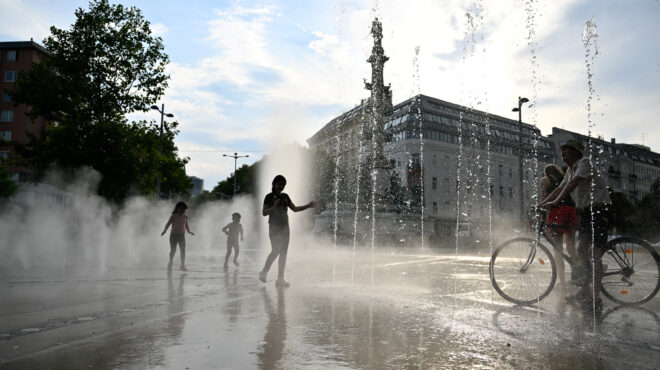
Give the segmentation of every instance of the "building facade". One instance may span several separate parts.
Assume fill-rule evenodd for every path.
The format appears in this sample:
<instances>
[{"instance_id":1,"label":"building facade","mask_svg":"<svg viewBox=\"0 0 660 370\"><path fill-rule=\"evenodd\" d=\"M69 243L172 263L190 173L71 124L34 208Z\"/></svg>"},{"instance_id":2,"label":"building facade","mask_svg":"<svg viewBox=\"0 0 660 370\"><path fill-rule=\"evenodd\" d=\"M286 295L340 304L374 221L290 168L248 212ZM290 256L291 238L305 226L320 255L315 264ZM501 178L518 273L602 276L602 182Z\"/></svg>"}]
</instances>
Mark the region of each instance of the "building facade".
<instances>
[{"instance_id":1,"label":"building facade","mask_svg":"<svg viewBox=\"0 0 660 370\"><path fill-rule=\"evenodd\" d=\"M469 219L483 221L493 216L515 217L519 213L521 197L520 182L524 183L522 197L525 208L536 202L534 195L538 176L545 164L553 162L554 147L534 126L419 94L395 106L392 114L385 123L386 130L391 133L392 141L386 145L386 152L395 163L395 169L411 192L418 185L424 193L424 205L429 216L447 219L455 219L459 208L464 204L462 212ZM523 161L523 179L518 175L521 157Z\"/></svg>"},{"instance_id":2,"label":"building facade","mask_svg":"<svg viewBox=\"0 0 660 370\"><path fill-rule=\"evenodd\" d=\"M38 63L47 52L42 46L32 41L23 42L0 42L0 89L2 96L0 103L0 158L5 161L11 156L10 141L23 144L27 143L29 133L37 137L41 136L45 127L45 122L44 118L38 118L34 121L27 116L28 107L24 105L15 106L8 93L12 88L17 79L19 74L30 69L33 63ZM21 167L10 167L10 171L14 174L14 180L22 180L29 176L29 170Z\"/></svg>"},{"instance_id":3,"label":"building facade","mask_svg":"<svg viewBox=\"0 0 660 370\"><path fill-rule=\"evenodd\" d=\"M648 194L652 183L660 177L660 154L651 151L649 147L636 144L617 143L615 137L608 141L598 137L592 137L557 128L553 128L552 134L547 138L554 143L556 164L562 166L560 146L569 139L577 140L585 146L585 155L591 155L600 172L607 175L606 182L613 192L620 192L627 196L631 201L640 202L644 196Z\"/></svg>"},{"instance_id":4,"label":"building facade","mask_svg":"<svg viewBox=\"0 0 660 370\"><path fill-rule=\"evenodd\" d=\"M554 148L552 142L542 137L540 130L531 125L419 94L392 107L390 88L383 83L384 64L387 60L381 45L382 28L376 19L371 27L374 43L371 57L367 60L372 66L372 82L364 84L371 96L352 109L331 120L307 141L311 149L322 153L334 162L334 191L339 193L332 204L325 207L334 211L333 215L322 212L316 221L326 224L316 230L328 230L330 221L335 224L343 217L350 221L350 213L360 213L360 203L368 204L362 211L370 209L380 212L376 218L396 220L408 229L421 228L426 236L447 237L455 235L457 225L466 225L471 229L479 225L491 224L494 219L516 225L522 218L520 210L538 202L538 180L545 164L554 162ZM373 188L374 192L391 191L395 186L392 179L398 179L405 193L407 207L390 208L387 203L393 198L381 197L374 205L374 199L363 188ZM339 228L356 232L358 228L355 220L369 217L366 213ZM365 173L372 174L372 183L361 181ZM394 226L384 223L382 229L390 229ZM390 179L389 188L382 185L386 183Z\"/></svg>"},{"instance_id":5,"label":"building facade","mask_svg":"<svg viewBox=\"0 0 660 370\"><path fill-rule=\"evenodd\" d=\"M204 184L204 180L195 176L188 176L192 183L192 186L189 191L191 196L194 196L202 193L203 192Z\"/></svg>"},{"instance_id":6,"label":"building facade","mask_svg":"<svg viewBox=\"0 0 660 370\"><path fill-rule=\"evenodd\" d=\"M461 223L476 228L494 219L515 225L520 218L520 182L523 181L523 209L537 203L538 181L546 164L555 162L555 144L541 135L540 130L531 125L422 95L418 95L396 105L383 122L389 141L384 144L383 154L393 163L392 168L408 193L424 198L421 207L414 208L413 212L422 212L433 226L425 232L438 237L454 236L458 216ZM360 140L361 122L364 118L363 103L331 121L308 141L311 148L324 151L331 157L339 156L341 167L354 166L361 146ZM523 179L518 175L521 157L523 161Z\"/></svg>"},{"instance_id":7,"label":"building facade","mask_svg":"<svg viewBox=\"0 0 660 370\"><path fill-rule=\"evenodd\" d=\"M526 210L540 201L540 182L545 165L554 163L562 167L560 147L566 140L573 139L583 142L601 172L607 174L607 182L613 191L618 191L637 201L649 192L651 184L660 176L660 155L641 145L617 144L614 139L610 142L555 128L550 136L544 137L536 126L423 95L418 95L392 106L390 89L383 84L384 63L388 60L381 46L382 27L376 19L372 26L374 45L369 62L372 66L372 82L364 85L372 94L355 107L333 119L306 141L311 149L321 153L333 163L333 183L334 201L315 219L315 231L361 233L358 219L369 219L368 208L382 220L379 231L389 231L401 224L400 231L421 228L424 234L441 238L466 234L485 234L485 230L502 225L507 231L523 222ZM404 209L388 208L385 197L375 202L363 189L373 185L362 180L365 173L372 174L374 191L391 191L383 185L382 178L398 179L407 196L409 206Z\"/></svg>"}]
</instances>

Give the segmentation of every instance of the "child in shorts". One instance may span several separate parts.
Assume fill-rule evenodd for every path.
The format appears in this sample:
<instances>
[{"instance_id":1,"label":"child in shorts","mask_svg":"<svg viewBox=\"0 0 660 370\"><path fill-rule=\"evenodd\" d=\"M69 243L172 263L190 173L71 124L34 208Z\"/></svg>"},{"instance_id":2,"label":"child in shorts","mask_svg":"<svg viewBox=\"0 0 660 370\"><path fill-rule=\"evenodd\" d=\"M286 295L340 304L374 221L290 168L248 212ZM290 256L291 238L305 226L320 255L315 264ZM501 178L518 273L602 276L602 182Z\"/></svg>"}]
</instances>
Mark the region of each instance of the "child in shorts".
<instances>
[{"instance_id":1,"label":"child in shorts","mask_svg":"<svg viewBox=\"0 0 660 370\"><path fill-rule=\"evenodd\" d=\"M240 235L240 240L243 241L243 229L240 223L241 217L240 213L236 212L232 214L232 222L226 225L222 230L227 236L227 248L225 260L223 268L224 268L224 272L228 270L228 262L231 254L232 248L234 251L234 257L233 262L235 266L240 266L237 260L239 252L239 233Z\"/></svg>"},{"instance_id":2,"label":"child in shorts","mask_svg":"<svg viewBox=\"0 0 660 370\"><path fill-rule=\"evenodd\" d=\"M176 252L176 246L179 244L181 264L180 269L183 271L187 271L185 264L185 246L186 248L185 235L186 231L192 235L196 235L190 231L188 223L188 216L184 214L187 208L187 204L181 201L176 204L176 205L172 214L165 226L164 230L162 231L161 236L165 234L170 225L172 226L169 240L171 249L170 250L168 269L171 269L173 264L173 259Z\"/></svg>"}]
</instances>

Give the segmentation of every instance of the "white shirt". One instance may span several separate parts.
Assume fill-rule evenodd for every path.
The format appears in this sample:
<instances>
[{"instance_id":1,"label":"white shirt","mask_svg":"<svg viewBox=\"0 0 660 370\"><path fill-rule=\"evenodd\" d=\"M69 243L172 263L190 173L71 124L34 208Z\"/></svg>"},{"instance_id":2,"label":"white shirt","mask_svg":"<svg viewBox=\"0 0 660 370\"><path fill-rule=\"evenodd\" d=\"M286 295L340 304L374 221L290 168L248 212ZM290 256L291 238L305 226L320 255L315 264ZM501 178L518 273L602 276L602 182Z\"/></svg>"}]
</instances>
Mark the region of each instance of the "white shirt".
<instances>
[{"instance_id":1,"label":"white shirt","mask_svg":"<svg viewBox=\"0 0 660 370\"><path fill-rule=\"evenodd\" d=\"M567 172L560 186L566 186L571 179L576 178L580 178L585 180L579 181L575 189L571 192L571 196L575 204L577 209L589 207L592 203L592 192L593 194L593 205L598 205L611 203L609 192L606 187L605 181L599 172L595 172L592 178L591 164L588 158L584 157L575 162L572 167L568 168ZM593 193L592 190L592 181L593 183Z\"/></svg>"}]
</instances>

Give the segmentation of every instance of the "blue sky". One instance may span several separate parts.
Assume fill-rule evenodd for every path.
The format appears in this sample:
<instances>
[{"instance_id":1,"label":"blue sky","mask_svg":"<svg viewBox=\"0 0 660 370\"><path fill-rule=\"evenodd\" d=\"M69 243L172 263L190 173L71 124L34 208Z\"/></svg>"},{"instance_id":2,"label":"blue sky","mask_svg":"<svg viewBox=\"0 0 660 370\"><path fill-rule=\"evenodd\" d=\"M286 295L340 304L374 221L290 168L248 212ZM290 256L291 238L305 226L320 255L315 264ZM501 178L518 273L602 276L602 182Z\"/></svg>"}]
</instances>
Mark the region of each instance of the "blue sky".
<instances>
[{"instance_id":1,"label":"blue sky","mask_svg":"<svg viewBox=\"0 0 660 370\"><path fill-rule=\"evenodd\" d=\"M134 0L121 3L138 6L153 26L153 32L162 37L171 60L168 71L172 78L162 102L180 123L181 133L176 140L182 155L191 157L186 172L204 179L208 190L233 171L233 160L221 157L223 153L249 154L238 163L251 163L272 149L292 141L302 143L329 120L367 96L361 80L370 76L366 61L372 41L368 34L371 21L375 15L383 21L385 50L390 59L385 68L385 81L392 84L394 104L420 93L515 119L517 115L511 111L519 96L527 96L534 104L523 109L523 119L549 134L554 126L588 134L586 103L589 95L582 30L592 18L598 27L597 50L593 65L592 134L626 143L642 143L660 152L660 30L660 1L575 0L529 1L522 0L474 1L451 0L377 1L206 1ZM0 22L0 40L43 40L51 24L66 29L74 20L74 9L87 6L87 1L0 0L0 14L10 15ZM159 119L155 111L134 118ZM416 66L414 60L416 46L420 47ZM466 13L474 15L471 27ZM415 77L415 66L419 67L419 81Z\"/></svg>"}]
</instances>

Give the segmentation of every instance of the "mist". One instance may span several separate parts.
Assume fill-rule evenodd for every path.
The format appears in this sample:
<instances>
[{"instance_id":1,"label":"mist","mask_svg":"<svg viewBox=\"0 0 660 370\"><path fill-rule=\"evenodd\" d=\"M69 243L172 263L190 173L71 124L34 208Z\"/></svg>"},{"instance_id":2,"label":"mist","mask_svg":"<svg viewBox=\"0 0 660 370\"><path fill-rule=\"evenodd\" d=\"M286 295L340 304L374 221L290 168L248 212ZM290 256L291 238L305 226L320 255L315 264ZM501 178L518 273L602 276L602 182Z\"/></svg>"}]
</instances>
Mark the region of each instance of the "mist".
<instances>
[{"instance_id":1,"label":"mist","mask_svg":"<svg viewBox=\"0 0 660 370\"><path fill-rule=\"evenodd\" d=\"M106 269L119 268L165 268L168 260L170 230L161 237L163 229L179 199L161 200L140 196L130 197L119 207L96 195L95 191L101 177L95 170L85 169L77 172L75 182L66 183L56 171L48 175L44 182L54 186L49 190L60 193L45 195L32 185L25 185L24 190L32 190L19 195L11 202L4 204L0 222L0 232L4 236L0 242L0 270L2 274L17 274L28 269L41 271L45 274L60 270L94 272L103 273ZM230 201L219 201L202 204L199 208L189 208L186 213L189 218L189 227L196 235L186 235L186 250L188 255L202 254L224 256L226 236L220 229L231 222L231 213L238 212L243 216L241 222L246 230L244 243L260 246L259 232L253 232L262 217L255 211L254 198L250 196L239 196ZM174 261L178 263L179 251Z\"/></svg>"}]
</instances>

